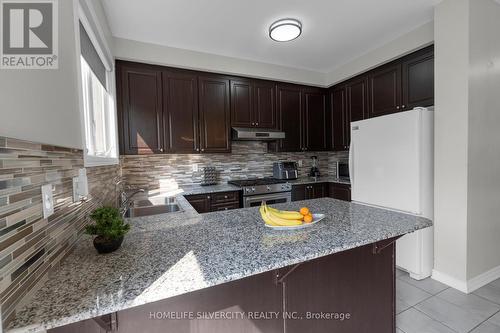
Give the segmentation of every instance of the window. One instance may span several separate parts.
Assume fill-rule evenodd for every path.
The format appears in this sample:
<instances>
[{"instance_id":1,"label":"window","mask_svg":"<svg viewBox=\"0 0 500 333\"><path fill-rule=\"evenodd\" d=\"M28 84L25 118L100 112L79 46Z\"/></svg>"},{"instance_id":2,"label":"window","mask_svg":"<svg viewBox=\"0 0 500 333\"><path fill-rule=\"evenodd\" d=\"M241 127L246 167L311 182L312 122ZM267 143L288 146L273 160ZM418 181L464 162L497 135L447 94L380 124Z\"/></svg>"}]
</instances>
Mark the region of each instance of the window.
<instances>
[{"instance_id":1,"label":"window","mask_svg":"<svg viewBox=\"0 0 500 333\"><path fill-rule=\"evenodd\" d=\"M85 150L84 156L85 166L93 166L117 164L118 160L115 106L114 103L114 97L110 90L110 79L112 76L112 72L107 70L88 33L86 28L80 22L80 47L81 51L80 62L82 94Z\"/></svg>"}]
</instances>

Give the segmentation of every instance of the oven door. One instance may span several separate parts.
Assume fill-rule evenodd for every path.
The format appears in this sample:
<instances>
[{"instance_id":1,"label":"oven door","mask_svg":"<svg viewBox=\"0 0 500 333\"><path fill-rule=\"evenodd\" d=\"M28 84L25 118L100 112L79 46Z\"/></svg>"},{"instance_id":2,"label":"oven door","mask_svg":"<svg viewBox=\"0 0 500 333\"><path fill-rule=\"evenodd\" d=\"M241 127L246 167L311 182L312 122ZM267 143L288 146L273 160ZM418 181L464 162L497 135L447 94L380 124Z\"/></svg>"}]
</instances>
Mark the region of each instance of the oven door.
<instances>
[{"instance_id":1,"label":"oven door","mask_svg":"<svg viewBox=\"0 0 500 333\"><path fill-rule=\"evenodd\" d=\"M283 192L277 193L258 195L245 197L243 199L243 205L245 208L250 207L260 206L263 200L267 204L274 204L291 202L291 192Z\"/></svg>"}]
</instances>

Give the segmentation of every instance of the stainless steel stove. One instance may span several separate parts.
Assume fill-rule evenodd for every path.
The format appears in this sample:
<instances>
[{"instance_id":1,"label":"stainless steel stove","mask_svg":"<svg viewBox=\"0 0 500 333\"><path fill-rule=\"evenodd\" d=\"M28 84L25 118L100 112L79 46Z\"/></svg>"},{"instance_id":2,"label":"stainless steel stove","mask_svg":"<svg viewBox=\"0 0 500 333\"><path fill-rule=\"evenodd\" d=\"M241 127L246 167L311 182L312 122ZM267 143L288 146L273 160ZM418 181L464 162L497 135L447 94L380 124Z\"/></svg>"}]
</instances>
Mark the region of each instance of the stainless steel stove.
<instances>
[{"instance_id":1,"label":"stainless steel stove","mask_svg":"<svg viewBox=\"0 0 500 333\"><path fill-rule=\"evenodd\" d=\"M240 187L243 189L243 206L246 207L259 206L264 201L268 204L282 203L291 201L291 191L292 187L290 183L283 179L267 178L258 178L254 179L236 180L227 182Z\"/></svg>"}]
</instances>

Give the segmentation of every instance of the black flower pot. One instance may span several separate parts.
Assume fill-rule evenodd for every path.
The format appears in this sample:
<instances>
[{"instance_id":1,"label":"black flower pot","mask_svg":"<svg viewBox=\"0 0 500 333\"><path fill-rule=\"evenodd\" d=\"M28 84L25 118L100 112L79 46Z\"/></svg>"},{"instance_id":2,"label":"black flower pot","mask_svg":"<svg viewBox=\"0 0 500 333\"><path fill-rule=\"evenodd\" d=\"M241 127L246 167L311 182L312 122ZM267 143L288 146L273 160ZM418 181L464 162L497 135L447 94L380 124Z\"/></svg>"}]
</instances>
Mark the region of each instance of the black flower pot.
<instances>
[{"instance_id":1,"label":"black flower pot","mask_svg":"<svg viewBox=\"0 0 500 333\"><path fill-rule=\"evenodd\" d=\"M101 236L98 236L94 238L93 242L95 249L96 247L97 252L101 254L110 253L117 250L121 245L123 241L124 237L123 236L119 238L115 239L108 239Z\"/></svg>"}]
</instances>

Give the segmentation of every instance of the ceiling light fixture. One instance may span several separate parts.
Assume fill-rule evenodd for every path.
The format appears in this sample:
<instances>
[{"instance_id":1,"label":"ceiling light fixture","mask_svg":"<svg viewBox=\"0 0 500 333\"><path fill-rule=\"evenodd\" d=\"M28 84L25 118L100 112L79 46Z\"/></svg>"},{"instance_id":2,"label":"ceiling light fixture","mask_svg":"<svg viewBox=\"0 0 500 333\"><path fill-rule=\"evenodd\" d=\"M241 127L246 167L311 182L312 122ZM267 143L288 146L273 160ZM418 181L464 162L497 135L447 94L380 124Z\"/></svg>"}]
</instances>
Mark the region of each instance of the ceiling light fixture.
<instances>
[{"instance_id":1,"label":"ceiling light fixture","mask_svg":"<svg viewBox=\"0 0 500 333\"><path fill-rule=\"evenodd\" d=\"M275 22L270 26L269 31L269 37L275 41L282 42L290 41L295 39L301 35L302 29L302 25L300 21L293 19L288 18L286 19L281 19Z\"/></svg>"}]
</instances>

